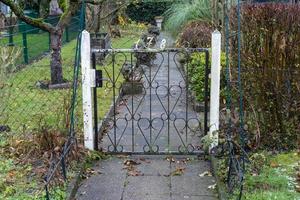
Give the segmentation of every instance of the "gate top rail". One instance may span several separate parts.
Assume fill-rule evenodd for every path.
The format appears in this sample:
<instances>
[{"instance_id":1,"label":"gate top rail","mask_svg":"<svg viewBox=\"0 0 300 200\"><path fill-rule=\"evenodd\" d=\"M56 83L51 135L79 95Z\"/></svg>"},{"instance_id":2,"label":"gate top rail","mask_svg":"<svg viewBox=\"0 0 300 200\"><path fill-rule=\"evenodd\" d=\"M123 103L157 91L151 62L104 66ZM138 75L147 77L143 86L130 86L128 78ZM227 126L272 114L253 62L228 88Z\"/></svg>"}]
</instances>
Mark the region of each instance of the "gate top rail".
<instances>
[{"instance_id":1,"label":"gate top rail","mask_svg":"<svg viewBox=\"0 0 300 200\"><path fill-rule=\"evenodd\" d=\"M152 48L144 49L107 49L97 49L93 48L92 51L92 53L147 53L151 52L155 53L172 52L204 52L208 53L209 52L209 48L174 48L156 49Z\"/></svg>"}]
</instances>

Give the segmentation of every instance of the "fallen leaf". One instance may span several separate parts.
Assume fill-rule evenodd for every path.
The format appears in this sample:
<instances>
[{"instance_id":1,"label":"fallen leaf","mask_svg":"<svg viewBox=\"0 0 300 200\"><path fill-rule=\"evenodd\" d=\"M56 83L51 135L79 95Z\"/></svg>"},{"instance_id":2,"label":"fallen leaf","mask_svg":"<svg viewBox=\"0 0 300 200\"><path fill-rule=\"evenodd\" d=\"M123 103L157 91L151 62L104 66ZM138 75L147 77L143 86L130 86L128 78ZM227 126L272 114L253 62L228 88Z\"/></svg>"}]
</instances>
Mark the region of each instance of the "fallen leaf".
<instances>
[{"instance_id":1,"label":"fallen leaf","mask_svg":"<svg viewBox=\"0 0 300 200\"><path fill-rule=\"evenodd\" d=\"M215 189L216 188L216 184L215 184L208 186L208 189Z\"/></svg>"},{"instance_id":2,"label":"fallen leaf","mask_svg":"<svg viewBox=\"0 0 300 200\"><path fill-rule=\"evenodd\" d=\"M273 162L270 163L270 167L275 168L276 168L280 165L279 164L273 161Z\"/></svg>"},{"instance_id":3,"label":"fallen leaf","mask_svg":"<svg viewBox=\"0 0 300 200\"><path fill-rule=\"evenodd\" d=\"M60 151L60 147L58 146L57 145L54 149L55 153L56 152Z\"/></svg>"},{"instance_id":4,"label":"fallen leaf","mask_svg":"<svg viewBox=\"0 0 300 200\"><path fill-rule=\"evenodd\" d=\"M170 173L170 176L180 176L184 173L185 169L184 167L177 167L174 171Z\"/></svg>"},{"instance_id":5,"label":"fallen leaf","mask_svg":"<svg viewBox=\"0 0 300 200\"><path fill-rule=\"evenodd\" d=\"M175 162L175 159L172 157L167 157L166 160L170 162Z\"/></svg>"},{"instance_id":6,"label":"fallen leaf","mask_svg":"<svg viewBox=\"0 0 300 200\"><path fill-rule=\"evenodd\" d=\"M142 175L141 171L135 169L131 171L128 171L128 176L143 176L143 173Z\"/></svg>"},{"instance_id":7,"label":"fallen leaf","mask_svg":"<svg viewBox=\"0 0 300 200\"><path fill-rule=\"evenodd\" d=\"M200 177L208 176L212 176L211 172L207 171L204 172L198 175Z\"/></svg>"},{"instance_id":8,"label":"fallen leaf","mask_svg":"<svg viewBox=\"0 0 300 200\"><path fill-rule=\"evenodd\" d=\"M126 166L133 165L138 165L142 163L132 160L128 159L130 160L125 160L124 163L124 165L128 165Z\"/></svg>"}]
</instances>

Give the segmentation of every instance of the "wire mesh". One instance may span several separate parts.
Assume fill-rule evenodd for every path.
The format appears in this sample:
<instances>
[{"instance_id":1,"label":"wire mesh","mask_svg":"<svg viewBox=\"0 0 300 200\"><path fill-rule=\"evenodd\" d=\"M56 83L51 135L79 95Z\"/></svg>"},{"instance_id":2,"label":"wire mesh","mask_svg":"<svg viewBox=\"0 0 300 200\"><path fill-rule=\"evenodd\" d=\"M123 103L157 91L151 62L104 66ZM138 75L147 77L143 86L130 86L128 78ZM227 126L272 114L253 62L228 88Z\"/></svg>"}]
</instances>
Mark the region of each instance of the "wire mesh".
<instances>
[{"instance_id":1,"label":"wire mesh","mask_svg":"<svg viewBox=\"0 0 300 200\"><path fill-rule=\"evenodd\" d=\"M71 94L71 82L73 79L73 71L72 61L74 57L64 62L68 63L72 63L71 65L63 64L63 75L65 84L68 89L59 90L55 89L49 89L50 79L50 63L49 59L44 59L32 62L48 54L50 49L49 44L49 33L32 27L20 22L19 24L3 28L4 32L0 38L1 53L0 68L0 126L5 127L14 133L18 133L26 131L30 132L38 130L44 123L51 127L57 127L61 128L65 126L64 113L69 113L68 108L70 103L69 98ZM77 15L72 19L68 27L64 30L63 43L66 44L77 37L80 27L79 19ZM53 23L57 22L58 18L51 18L49 23ZM33 64L26 65L26 61L24 53L27 53L27 61ZM26 46L23 45L26 39Z\"/></svg>"}]
</instances>

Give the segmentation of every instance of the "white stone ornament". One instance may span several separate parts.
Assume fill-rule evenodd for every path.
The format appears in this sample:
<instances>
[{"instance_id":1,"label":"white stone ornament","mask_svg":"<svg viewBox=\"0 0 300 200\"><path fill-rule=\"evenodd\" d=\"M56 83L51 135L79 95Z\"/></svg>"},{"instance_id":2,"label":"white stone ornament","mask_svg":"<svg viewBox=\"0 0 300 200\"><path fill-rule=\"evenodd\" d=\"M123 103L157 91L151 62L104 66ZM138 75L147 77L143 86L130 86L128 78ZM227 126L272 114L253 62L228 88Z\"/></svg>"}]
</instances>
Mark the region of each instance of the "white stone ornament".
<instances>
[{"instance_id":1,"label":"white stone ornament","mask_svg":"<svg viewBox=\"0 0 300 200\"><path fill-rule=\"evenodd\" d=\"M58 3L57 0L51 0L51 1L49 5L49 15L52 16L61 15L63 12L60 8Z\"/></svg>"}]
</instances>

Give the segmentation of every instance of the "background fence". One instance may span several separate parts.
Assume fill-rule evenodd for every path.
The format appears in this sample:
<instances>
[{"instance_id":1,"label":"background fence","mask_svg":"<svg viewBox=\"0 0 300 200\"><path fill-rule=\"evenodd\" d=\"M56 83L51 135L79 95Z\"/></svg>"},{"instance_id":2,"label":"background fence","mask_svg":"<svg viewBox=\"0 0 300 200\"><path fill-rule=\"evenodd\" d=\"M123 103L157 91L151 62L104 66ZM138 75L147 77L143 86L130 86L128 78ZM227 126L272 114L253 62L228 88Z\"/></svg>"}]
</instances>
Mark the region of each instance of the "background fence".
<instances>
[{"instance_id":1,"label":"background fence","mask_svg":"<svg viewBox=\"0 0 300 200\"><path fill-rule=\"evenodd\" d=\"M75 40L80 30L80 16L74 16L69 25L64 29L63 43L65 46L62 51L63 63L63 74L65 82L70 84L69 88L61 90L52 90L47 88L50 82L50 61L48 57L44 59L37 60L49 52L49 33L28 25L22 22L16 22L15 24L1 28L0 45L0 132L9 131L13 133L17 133L39 131L47 127L57 127L57 130L63 130L67 131L69 124L68 120L70 104L71 87L73 79L74 63L74 50L76 46ZM48 23L55 24L60 19L57 17L47 19ZM39 60L36 62L32 61Z\"/></svg>"},{"instance_id":2,"label":"background fence","mask_svg":"<svg viewBox=\"0 0 300 200\"><path fill-rule=\"evenodd\" d=\"M17 20L13 20L8 17L7 21L14 21L16 22L6 23L10 25L4 27L0 27L0 44L1 48L6 47L12 47L19 48L20 52L16 64L27 64L40 57L49 51L50 47L50 34L38 28L29 25L21 21ZM65 28L63 38L63 44L67 43L76 38L78 33L79 27L79 15L73 17L69 25ZM54 17L49 17L45 20L50 24L55 25L59 19L59 15Z\"/></svg>"}]
</instances>

